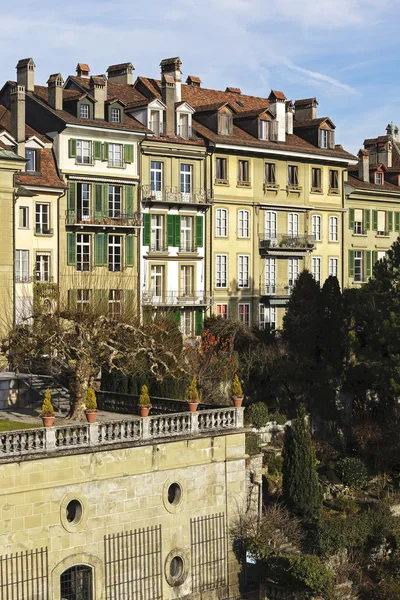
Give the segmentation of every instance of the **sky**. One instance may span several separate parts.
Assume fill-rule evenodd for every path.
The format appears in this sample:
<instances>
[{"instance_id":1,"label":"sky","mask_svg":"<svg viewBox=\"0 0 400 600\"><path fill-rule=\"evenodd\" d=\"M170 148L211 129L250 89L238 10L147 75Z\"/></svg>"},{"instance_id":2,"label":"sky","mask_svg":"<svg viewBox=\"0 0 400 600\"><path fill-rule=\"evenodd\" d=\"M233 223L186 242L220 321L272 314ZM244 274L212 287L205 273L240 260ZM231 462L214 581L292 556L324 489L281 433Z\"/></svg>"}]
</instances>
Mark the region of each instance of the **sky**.
<instances>
[{"instance_id":1,"label":"sky","mask_svg":"<svg viewBox=\"0 0 400 600\"><path fill-rule=\"evenodd\" d=\"M283 91L288 99L318 97L318 116L329 116L336 125L336 141L355 154L362 145L364 139L384 134L387 124L392 121L400 126L399 100L400 95L399 34L400 0L276 0L272 2L263 0L156 0L148 3L136 0L63 0L12 0L2 11L0 45L0 80L15 79L15 66L20 58L32 57L36 65L35 82L44 85L50 74L60 71L65 79L74 72L77 62L89 63L92 75L104 73L109 65L131 61L135 68L134 76L159 77L159 63L164 57L179 56L182 62L183 80L189 75L200 76L203 87L221 89L229 86L240 87L243 93L267 97L271 89Z\"/></svg>"}]
</instances>

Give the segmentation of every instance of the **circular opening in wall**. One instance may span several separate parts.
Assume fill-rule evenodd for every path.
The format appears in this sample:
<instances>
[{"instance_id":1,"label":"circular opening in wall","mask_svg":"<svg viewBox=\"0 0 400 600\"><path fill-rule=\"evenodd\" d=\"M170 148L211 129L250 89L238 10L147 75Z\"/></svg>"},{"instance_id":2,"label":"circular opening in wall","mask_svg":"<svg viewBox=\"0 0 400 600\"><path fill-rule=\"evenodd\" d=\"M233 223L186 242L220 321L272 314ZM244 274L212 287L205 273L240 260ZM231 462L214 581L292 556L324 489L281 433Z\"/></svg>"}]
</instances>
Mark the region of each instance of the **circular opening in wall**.
<instances>
[{"instance_id":1,"label":"circular opening in wall","mask_svg":"<svg viewBox=\"0 0 400 600\"><path fill-rule=\"evenodd\" d=\"M177 580L182 576L183 572L184 564L182 559L180 556L176 556L171 560L170 567L170 575L173 580Z\"/></svg>"},{"instance_id":2,"label":"circular opening in wall","mask_svg":"<svg viewBox=\"0 0 400 600\"><path fill-rule=\"evenodd\" d=\"M177 483L173 483L169 486L168 491L168 502L173 505L178 505L181 499L182 491L180 485Z\"/></svg>"},{"instance_id":3,"label":"circular opening in wall","mask_svg":"<svg viewBox=\"0 0 400 600\"><path fill-rule=\"evenodd\" d=\"M66 517L68 522L72 525L77 525L80 521L82 517L82 511L83 513L82 504L77 500L75 499L70 501L67 505L66 510Z\"/></svg>"}]
</instances>

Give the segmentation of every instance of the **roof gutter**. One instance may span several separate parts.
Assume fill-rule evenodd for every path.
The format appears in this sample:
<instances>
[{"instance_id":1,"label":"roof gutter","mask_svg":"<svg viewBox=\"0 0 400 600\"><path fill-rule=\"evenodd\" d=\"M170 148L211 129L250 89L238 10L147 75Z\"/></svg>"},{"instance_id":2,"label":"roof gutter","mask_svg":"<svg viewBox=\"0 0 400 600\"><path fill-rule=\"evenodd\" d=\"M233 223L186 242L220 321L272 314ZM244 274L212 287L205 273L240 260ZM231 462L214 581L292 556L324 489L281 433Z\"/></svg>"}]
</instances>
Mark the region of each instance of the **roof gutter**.
<instances>
[{"instance_id":1,"label":"roof gutter","mask_svg":"<svg viewBox=\"0 0 400 600\"><path fill-rule=\"evenodd\" d=\"M299 153L292 151L277 149L271 149L251 147L238 145L224 144L216 143L214 147L226 150L236 150L246 152L253 152L268 155L274 155L278 154L284 156L296 158L302 158L318 160L324 160L328 162L335 162L353 165L357 165L358 161L354 159L341 158L332 156L317 155L299 152Z\"/></svg>"}]
</instances>

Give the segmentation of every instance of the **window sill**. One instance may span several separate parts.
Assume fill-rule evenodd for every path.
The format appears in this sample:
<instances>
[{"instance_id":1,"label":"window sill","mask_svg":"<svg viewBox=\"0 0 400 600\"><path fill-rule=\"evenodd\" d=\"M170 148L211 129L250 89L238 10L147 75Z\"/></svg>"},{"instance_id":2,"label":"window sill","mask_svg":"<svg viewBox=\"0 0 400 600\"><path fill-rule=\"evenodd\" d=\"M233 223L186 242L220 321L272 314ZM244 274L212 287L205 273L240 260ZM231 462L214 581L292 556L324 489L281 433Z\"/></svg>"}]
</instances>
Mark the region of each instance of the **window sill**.
<instances>
[{"instance_id":1,"label":"window sill","mask_svg":"<svg viewBox=\"0 0 400 600\"><path fill-rule=\"evenodd\" d=\"M221 290L227 290L228 288L228 286L215 286L214 289L218 291Z\"/></svg>"},{"instance_id":2,"label":"window sill","mask_svg":"<svg viewBox=\"0 0 400 600\"><path fill-rule=\"evenodd\" d=\"M329 188L328 194L331 195L340 195L340 190L338 189L333 188Z\"/></svg>"},{"instance_id":3,"label":"window sill","mask_svg":"<svg viewBox=\"0 0 400 600\"><path fill-rule=\"evenodd\" d=\"M264 192L271 191L277 191L280 189L280 185L275 183L264 183L263 190L264 188Z\"/></svg>"},{"instance_id":4,"label":"window sill","mask_svg":"<svg viewBox=\"0 0 400 600\"><path fill-rule=\"evenodd\" d=\"M91 162L78 162L76 159L75 161L75 165L90 167L88 166L94 166L95 162L93 159Z\"/></svg>"},{"instance_id":5,"label":"window sill","mask_svg":"<svg viewBox=\"0 0 400 600\"><path fill-rule=\"evenodd\" d=\"M229 180L215 179L215 185L228 186L229 184Z\"/></svg>"},{"instance_id":6,"label":"window sill","mask_svg":"<svg viewBox=\"0 0 400 600\"><path fill-rule=\"evenodd\" d=\"M147 255L147 256L154 257L168 257L169 255L169 251L166 247L166 249L160 250L148 250Z\"/></svg>"},{"instance_id":7,"label":"window sill","mask_svg":"<svg viewBox=\"0 0 400 600\"><path fill-rule=\"evenodd\" d=\"M35 237L49 238L54 236L54 234L52 230L51 232L47 233L38 233L36 232L34 233Z\"/></svg>"},{"instance_id":8,"label":"window sill","mask_svg":"<svg viewBox=\"0 0 400 600\"><path fill-rule=\"evenodd\" d=\"M323 194L323 189L321 188L314 188L312 187L310 191L310 193L319 194Z\"/></svg>"},{"instance_id":9,"label":"window sill","mask_svg":"<svg viewBox=\"0 0 400 600\"><path fill-rule=\"evenodd\" d=\"M237 186L235 187L251 187L251 183L250 181L246 182L237 181Z\"/></svg>"},{"instance_id":10,"label":"window sill","mask_svg":"<svg viewBox=\"0 0 400 600\"><path fill-rule=\"evenodd\" d=\"M115 165L108 163L107 166L107 168L111 168L123 170L126 169L126 164L122 165Z\"/></svg>"},{"instance_id":11,"label":"window sill","mask_svg":"<svg viewBox=\"0 0 400 600\"><path fill-rule=\"evenodd\" d=\"M199 254L196 247L195 249L189 250L179 250L177 253L178 256L185 257L195 257L199 255Z\"/></svg>"},{"instance_id":12,"label":"window sill","mask_svg":"<svg viewBox=\"0 0 400 600\"><path fill-rule=\"evenodd\" d=\"M367 233L354 233L353 231L352 235L355 237L367 237Z\"/></svg>"},{"instance_id":13,"label":"window sill","mask_svg":"<svg viewBox=\"0 0 400 600\"><path fill-rule=\"evenodd\" d=\"M287 192L290 193L300 193L302 192L302 188L301 186L289 185L288 185L286 189Z\"/></svg>"},{"instance_id":14,"label":"window sill","mask_svg":"<svg viewBox=\"0 0 400 600\"><path fill-rule=\"evenodd\" d=\"M388 233L381 234L377 233L376 236L378 238L390 238L390 234Z\"/></svg>"},{"instance_id":15,"label":"window sill","mask_svg":"<svg viewBox=\"0 0 400 600\"><path fill-rule=\"evenodd\" d=\"M339 240L328 240L329 243L334 243L335 244L339 243Z\"/></svg>"}]
</instances>

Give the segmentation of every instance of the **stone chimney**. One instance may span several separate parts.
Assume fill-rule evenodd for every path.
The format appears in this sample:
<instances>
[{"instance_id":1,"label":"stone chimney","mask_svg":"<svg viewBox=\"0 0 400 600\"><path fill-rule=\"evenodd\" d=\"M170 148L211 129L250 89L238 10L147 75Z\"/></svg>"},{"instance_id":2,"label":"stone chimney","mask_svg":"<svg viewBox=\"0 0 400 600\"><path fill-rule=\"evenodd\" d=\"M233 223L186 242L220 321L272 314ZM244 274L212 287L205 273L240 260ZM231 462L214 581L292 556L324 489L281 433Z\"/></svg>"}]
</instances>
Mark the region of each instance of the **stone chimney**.
<instances>
[{"instance_id":1,"label":"stone chimney","mask_svg":"<svg viewBox=\"0 0 400 600\"><path fill-rule=\"evenodd\" d=\"M160 64L161 68L161 75L167 75L172 76L175 84L175 102L181 102L181 65L182 63L179 57L175 57L173 58L163 59Z\"/></svg>"},{"instance_id":2,"label":"stone chimney","mask_svg":"<svg viewBox=\"0 0 400 600\"><path fill-rule=\"evenodd\" d=\"M51 107L56 110L63 110L63 89L64 81L60 73L51 74L47 82L48 88L48 102Z\"/></svg>"},{"instance_id":3,"label":"stone chimney","mask_svg":"<svg viewBox=\"0 0 400 600\"><path fill-rule=\"evenodd\" d=\"M236 87L226 87L225 92L236 94L241 94L241 89Z\"/></svg>"},{"instance_id":4,"label":"stone chimney","mask_svg":"<svg viewBox=\"0 0 400 600\"><path fill-rule=\"evenodd\" d=\"M92 76L90 79L90 94L94 97L96 101L94 105L94 118L104 120L105 118L105 103L107 99L107 79L105 75L101 75L97 76Z\"/></svg>"},{"instance_id":5,"label":"stone chimney","mask_svg":"<svg viewBox=\"0 0 400 600\"><path fill-rule=\"evenodd\" d=\"M19 156L23 156L25 159L25 142L26 138L25 127L25 86L18 84L10 89L10 95L11 125L11 134L17 143L17 152Z\"/></svg>"},{"instance_id":6,"label":"stone chimney","mask_svg":"<svg viewBox=\"0 0 400 600\"><path fill-rule=\"evenodd\" d=\"M199 77L195 76L190 76L190 74L187 78L186 83L188 86L195 87L201 87L201 80Z\"/></svg>"},{"instance_id":7,"label":"stone chimney","mask_svg":"<svg viewBox=\"0 0 400 600\"><path fill-rule=\"evenodd\" d=\"M295 108L294 119L297 121L311 120L317 118L317 109L318 103L316 98L310 98L304 99L296 100L294 104Z\"/></svg>"},{"instance_id":8,"label":"stone chimney","mask_svg":"<svg viewBox=\"0 0 400 600\"><path fill-rule=\"evenodd\" d=\"M78 63L76 69L76 73L78 77L87 78L91 77L90 76L90 66L84 63Z\"/></svg>"},{"instance_id":9,"label":"stone chimney","mask_svg":"<svg viewBox=\"0 0 400 600\"><path fill-rule=\"evenodd\" d=\"M108 77L108 81L114 83L118 83L123 84L132 85L133 75L134 68L131 62L119 64L109 66L107 70Z\"/></svg>"},{"instance_id":10,"label":"stone chimney","mask_svg":"<svg viewBox=\"0 0 400 600\"><path fill-rule=\"evenodd\" d=\"M360 180L364 182L369 183L369 151L365 149L360 149L357 155L359 159L358 166L358 176Z\"/></svg>"},{"instance_id":11,"label":"stone chimney","mask_svg":"<svg viewBox=\"0 0 400 600\"><path fill-rule=\"evenodd\" d=\"M17 73L17 82L19 86L24 86L26 92L34 92L34 73L35 65L32 58L27 58L19 60L19 61L16 67Z\"/></svg>"},{"instance_id":12,"label":"stone chimney","mask_svg":"<svg viewBox=\"0 0 400 600\"><path fill-rule=\"evenodd\" d=\"M166 107L165 121L166 125L165 124L166 129L165 132L167 136L175 136L175 82L172 76L167 74L162 74L162 100Z\"/></svg>"},{"instance_id":13,"label":"stone chimney","mask_svg":"<svg viewBox=\"0 0 400 600\"><path fill-rule=\"evenodd\" d=\"M286 98L283 92L272 90L268 98L270 105L270 110L273 114L277 123L277 134L276 141L281 142L285 142L286 136L286 111L285 104Z\"/></svg>"},{"instance_id":14,"label":"stone chimney","mask_svg":"<svg viewBox=\"0 0 400 600\"><path fill-rule=\"evenodd\" d=\"M285 105L286 113L286 134L293 134L293 120L294 106L292 102L293 101L286 101Z\"/></svg>"}]
</instances>

